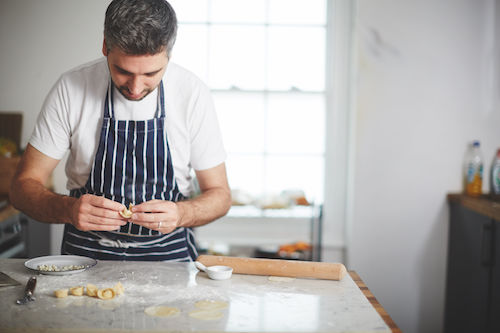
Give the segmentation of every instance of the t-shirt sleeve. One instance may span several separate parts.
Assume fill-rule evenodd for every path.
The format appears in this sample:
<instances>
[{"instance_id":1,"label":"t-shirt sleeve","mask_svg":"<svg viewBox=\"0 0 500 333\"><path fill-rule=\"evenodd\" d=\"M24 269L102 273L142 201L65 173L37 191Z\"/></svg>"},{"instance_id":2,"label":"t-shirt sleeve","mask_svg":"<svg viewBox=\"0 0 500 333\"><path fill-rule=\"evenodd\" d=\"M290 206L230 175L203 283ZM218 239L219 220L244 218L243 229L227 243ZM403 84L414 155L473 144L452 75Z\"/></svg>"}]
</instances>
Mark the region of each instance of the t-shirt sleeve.
<instances>
[{"instance_id":1,"label":"t-shirt sleeve","mask_svg":"<svg viewBox=\"0 0 500 333\"><path fill-rule=\"evenodd\" d=\"M226 153L223 142L219 124L212 97L208 88L202 84L193 98L190 107L189 128L191 144L191 166L196 170L205 170L216 166L224 162L226 158Z\"/></svg>"},{"instance_id":2,"label":"t-shirt sleeve","mask_svg":"<svg viewBox=\"0 0 500 333\"><path fill-rule=\"evenodd\" d=\"M29 142L37 150L50 157L59 160L63 158L70 146L70 124L68 116L68 95L66 86L62 77L61 77L52 88L45 100L36 122L35 127Z\"/></svg>"}]
</instances>

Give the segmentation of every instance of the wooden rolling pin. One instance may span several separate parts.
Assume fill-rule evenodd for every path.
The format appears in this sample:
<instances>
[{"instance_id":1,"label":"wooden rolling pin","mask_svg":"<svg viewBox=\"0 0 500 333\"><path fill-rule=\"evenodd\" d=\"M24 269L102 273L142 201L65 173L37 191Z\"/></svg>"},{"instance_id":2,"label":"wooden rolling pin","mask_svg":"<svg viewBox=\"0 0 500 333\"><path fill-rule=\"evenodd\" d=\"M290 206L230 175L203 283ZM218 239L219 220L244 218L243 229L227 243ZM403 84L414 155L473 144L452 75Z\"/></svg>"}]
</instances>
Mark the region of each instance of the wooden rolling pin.
<instances>
[{"instance_id":1,"label":"wooden rolling pin","mask_svg":"<svg viewBox=\"0 0 500 333\"><path fill-rule=\"evenodd\" d=\"M223 256L201 255L196 260L207 266L211 266L220 265L232 267L234 273L243 274L276 276L289 277L312 278L334 280L340 280L346 275L346 269L344 265L340 263L333 263L289 260L250 258L231 257Z\"/></svg>"}]
</instances>

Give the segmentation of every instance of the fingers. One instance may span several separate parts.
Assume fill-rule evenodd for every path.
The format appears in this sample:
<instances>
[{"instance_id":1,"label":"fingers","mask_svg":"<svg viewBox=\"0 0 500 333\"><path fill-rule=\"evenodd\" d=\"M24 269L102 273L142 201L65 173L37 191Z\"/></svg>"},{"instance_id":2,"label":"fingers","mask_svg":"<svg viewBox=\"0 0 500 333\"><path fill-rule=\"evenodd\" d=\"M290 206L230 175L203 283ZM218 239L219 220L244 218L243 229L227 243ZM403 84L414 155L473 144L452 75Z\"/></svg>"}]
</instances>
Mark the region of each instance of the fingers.
<instances>
[{"instance_id":1,"label":"fingers","mask_svg":"<svg viewBox=\"0 0 500 333\"><path fill-rule=\"evenodd\" d=\"M159 231L162 233L169 233L178 227L180 221L178 208L175 202L159 200L150 200L152 201L145 202L133 207L132 211L133 214L130 220L132 223L143 226L150 229Z\"/></svg>"},{"instance_id":2,"label":"fingers","mask_svg":"<svg viewBox=\"0 0 500 333\"><path fill-rule=\"evenodd\" d=\"M105 198L105 197L88 194L86 194L81 197L82 201L87 202L93 206L98 207L105 208L105 209L117 211L117 212L126 208L124 205L118 202Z\"/></svg>"},{"instance_id":3,"label":"fingers","mask_svg":"<svg viewBox=\"0 0 500 333\"><path fill-rule=\"evenodd\" d=\"M103 197L95 196L96 195L86 194L81 197L74 203L72 214L72 224L78 229L84 231L96 230L97 231L109 231L119 229L121 226L126 224L126 220L119 215L119 211L126 207L122 204Z\"/></svg>"}]
</instances>

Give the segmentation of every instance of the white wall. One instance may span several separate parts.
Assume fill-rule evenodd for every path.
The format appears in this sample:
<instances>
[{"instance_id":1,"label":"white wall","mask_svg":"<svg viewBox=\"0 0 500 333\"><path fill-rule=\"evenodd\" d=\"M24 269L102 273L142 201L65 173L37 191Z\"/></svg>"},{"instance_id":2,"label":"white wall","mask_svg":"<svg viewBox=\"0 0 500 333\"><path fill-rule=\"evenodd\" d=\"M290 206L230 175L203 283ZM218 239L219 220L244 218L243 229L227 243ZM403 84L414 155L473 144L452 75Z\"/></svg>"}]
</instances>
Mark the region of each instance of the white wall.
<instances>
[{"instance_id":1,"label":"white wall","mask_svg":"<svg viewBox=\"0 0 500 333\"><path fill-rule=\"evenodd\" d=\"M494 42L500 35L494 36L494 0L376 0L358 0L356 32L358 41L356 112L353 177L353 204L348 254L349 268L357 271L381 303L404 332L441 332L443 323L448 223L447 193L461 191L461 165L467 143L473 139L480 139L487 162L486 173L496 148L500 147L500 114L496 81Z\"/></svg>"}]
</instances>

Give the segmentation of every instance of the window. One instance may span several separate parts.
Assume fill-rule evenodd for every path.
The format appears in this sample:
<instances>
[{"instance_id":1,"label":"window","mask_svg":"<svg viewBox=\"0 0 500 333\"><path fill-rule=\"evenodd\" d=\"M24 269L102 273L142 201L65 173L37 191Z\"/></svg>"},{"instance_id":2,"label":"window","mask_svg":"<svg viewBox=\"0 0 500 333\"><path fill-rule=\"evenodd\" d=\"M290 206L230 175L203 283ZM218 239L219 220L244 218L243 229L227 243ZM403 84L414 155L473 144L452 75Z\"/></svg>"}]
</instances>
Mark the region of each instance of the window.
<instances>
[{"instance_id":1,"label":"window","mask_svg":"<svg viewBox=\"0 0 500 333\"><path fill-rule=\"evenodd\" d=\"M299 189L304 191L308 200L321 203L323 199L325 152L326 94L325 90L327 0L170 0L179 20L178 38L171 57L173 61L197 74L212 90L226 149L228 153L227 165L229 182L233 190L241 190L256 198L266 195L277 194L284 190Z\"/></svg>"}]
</instances>

